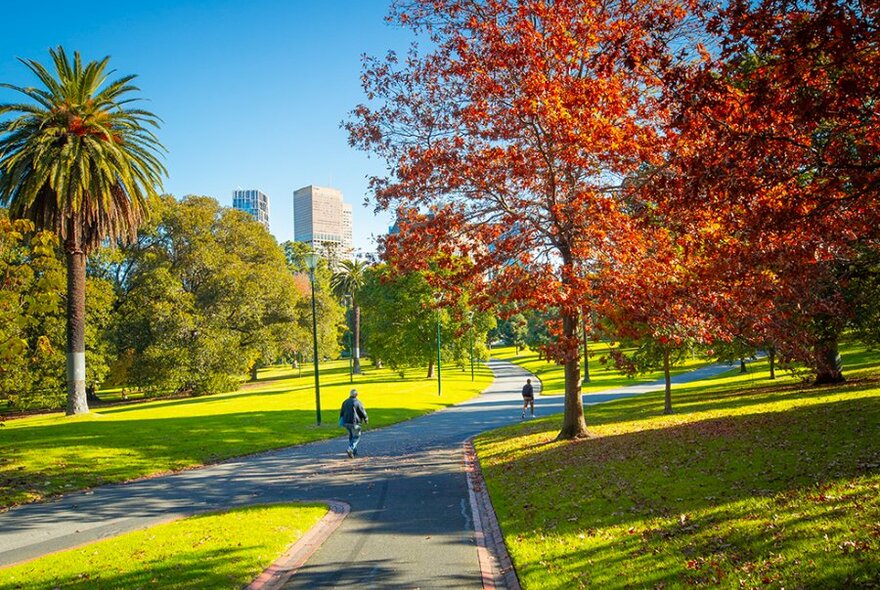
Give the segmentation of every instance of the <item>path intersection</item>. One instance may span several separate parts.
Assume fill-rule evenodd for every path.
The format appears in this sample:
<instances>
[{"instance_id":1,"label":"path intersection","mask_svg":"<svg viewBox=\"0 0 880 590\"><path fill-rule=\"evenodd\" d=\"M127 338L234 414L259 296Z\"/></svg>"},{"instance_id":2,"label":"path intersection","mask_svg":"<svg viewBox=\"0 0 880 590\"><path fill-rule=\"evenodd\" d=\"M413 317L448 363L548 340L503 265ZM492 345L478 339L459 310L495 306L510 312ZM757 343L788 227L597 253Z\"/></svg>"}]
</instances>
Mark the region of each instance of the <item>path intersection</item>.
<instances>
[{"instance_id":1,"label":"path intersection","mask_svg":"<svg viewBox=\"0 0 880 590\"><path fill-rule=\"evenodd\" d=\"M479 588L483 586L463 455L463 442L478 433L520 421L522 400L519 392L529 373L515 365L495 360L489 362L496 380L479 397L437 412L375 431L367 429L360 444L361 456L351 461L346 455L346 442L340 438L250 456L179 473L67 495L55 501L21 506L0 515L0 567L199 512L266 502L336 500L349 504L351 511L338 528L283 587L288 589L361 587L422 589ZM662 388L662 382L621 388L583 396L585 404L594 404ZM538 416L562 412L562 396L535 397ZM728 367L713 365L672 379L676 382L687 382L724 372Z\"/></svg>"}]
</instances>

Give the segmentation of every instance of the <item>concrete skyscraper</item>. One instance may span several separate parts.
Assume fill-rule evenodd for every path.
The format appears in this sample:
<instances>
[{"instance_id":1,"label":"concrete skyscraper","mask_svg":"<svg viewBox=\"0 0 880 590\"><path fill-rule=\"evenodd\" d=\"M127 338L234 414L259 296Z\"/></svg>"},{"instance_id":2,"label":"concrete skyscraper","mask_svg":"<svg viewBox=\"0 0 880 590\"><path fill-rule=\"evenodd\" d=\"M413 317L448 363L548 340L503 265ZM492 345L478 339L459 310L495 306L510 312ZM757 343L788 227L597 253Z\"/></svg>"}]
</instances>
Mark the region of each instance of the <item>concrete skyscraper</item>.
<instances>
[{"instance_id":1,"label":"concrete skyscraper","mask_svg":"<svg viewBox=\"0 0 880 590\"><path fill-rule=\"evenodd\" d=\"M233 192L233 208L247 212L263 225L269 231L269 201L267 196L262 191L256 190L246 190L238 189Z\"/></svg>"},{"instance_id":2,"label":"concrete skyscraper","mask_svg":"<svg viewBox=\"0 0 880 590\"><path fill-rule=\"evenodd\" d=\"M329 259L335 260L350 259L353 253L352 240L352 206L343 202L343 196L339 190L310 185L296 190L293 195L294 211L294 241L308 243L316 252Z\"/></svg>"}]
</instances>

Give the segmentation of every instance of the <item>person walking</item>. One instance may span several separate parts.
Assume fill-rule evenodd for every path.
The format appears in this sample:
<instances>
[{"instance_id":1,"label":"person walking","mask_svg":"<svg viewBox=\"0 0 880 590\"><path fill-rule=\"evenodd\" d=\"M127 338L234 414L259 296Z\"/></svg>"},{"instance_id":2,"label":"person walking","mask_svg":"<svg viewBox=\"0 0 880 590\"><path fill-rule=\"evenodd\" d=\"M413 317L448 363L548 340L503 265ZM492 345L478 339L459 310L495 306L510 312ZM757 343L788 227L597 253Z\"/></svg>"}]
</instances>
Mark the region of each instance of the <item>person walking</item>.
<instances>
[{"instance_id":1,"label":"person walking","mask_svg":"<svg viewBox=\"0 0 880 590\"><path fill-rule=\"evenodd\" d=\"M344 401L340 410L340 423L348 430L349 436L349 443L347 453L350 459L357 455L357 448L361 434L361 423L368 423L368 416L364 406L358 398L358 391L355 389L351 389L349 398Z\"/></svg>"},{"instance_id":2,"label":"person walking","mask_svg":"<svg viewBox=\"0 0 880 590\"><path fill-rule=\"evenodd\" d=\"M526 411L529 407L531 411L531 417L535 417L534 404L534 391L531 383L531 379L527 379L526 383L522 389L522 395L524 402L522 413L522 418L526 418Z\"/></svg>"}]
</instances>

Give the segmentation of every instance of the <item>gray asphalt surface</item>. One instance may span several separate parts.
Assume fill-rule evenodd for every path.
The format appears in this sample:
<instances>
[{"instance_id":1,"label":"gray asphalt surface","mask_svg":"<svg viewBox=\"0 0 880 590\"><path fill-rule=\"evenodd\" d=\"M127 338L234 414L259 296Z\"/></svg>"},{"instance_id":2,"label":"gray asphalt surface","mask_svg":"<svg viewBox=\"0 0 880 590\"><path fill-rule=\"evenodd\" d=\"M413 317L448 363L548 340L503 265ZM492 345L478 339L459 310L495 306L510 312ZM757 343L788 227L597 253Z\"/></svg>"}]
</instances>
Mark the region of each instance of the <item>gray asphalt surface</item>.
<instances>
[{"instance_id":1,"label":"gray asphalt surface","mask_svg":"<svg viewBox=\"0 0 880 590\"><path fill-rule=\"evenodd\" d=\"M197 512L250 504L297 500L337 499L351 504L351 514L291 580L285 588L481 588L481 581L462 455L462 441L480 432L520 421L522 401L519 393L528 373L511 363L489 361L496 381L479 397L432 414L378 430L367 429L361 441L360 457L352 461L345 456L346 438L288 448L171 475L69 495L52 502L25 506L0 514L0 567ZM656 383L646 386L633 386L584 396L584 404L594 404L663 387ZM562 412L562 398L535 398L537 415ZM687 382L722 372L729 367L712 366L675 378L675 382ZM369 411L370 399L362 399Z\"/></svg>"}]
</instances>

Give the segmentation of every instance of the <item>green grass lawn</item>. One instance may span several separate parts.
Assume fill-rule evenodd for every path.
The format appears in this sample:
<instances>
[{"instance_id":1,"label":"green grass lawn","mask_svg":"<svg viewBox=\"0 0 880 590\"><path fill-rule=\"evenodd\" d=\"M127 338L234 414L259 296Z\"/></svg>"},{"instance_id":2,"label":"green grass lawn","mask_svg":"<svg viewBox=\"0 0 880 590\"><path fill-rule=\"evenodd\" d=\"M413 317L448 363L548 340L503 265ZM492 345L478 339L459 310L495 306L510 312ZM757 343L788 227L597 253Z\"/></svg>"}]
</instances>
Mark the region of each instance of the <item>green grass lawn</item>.
<instances>
[{"instance_id":1,"label":"green grass lawn","mask_svg":"<svg viewBox=\"0 0 880 590\"><path fill-rule=\"evenodd\" d=\"M100 409L84 416L68 418L58 413L6 421L0 431L0 507L42 500L47 496L215 462L223 459L343 435L337 424L339 408L351 388L346 361L334 361L321 366L322 426L316 426L314 373L304 367L301 374L283 366L260 371L258 382L247 384L238 392L203 397L154 401ZM422 378L424 371L411 371L404 380L390 370L364 367L365 374L355 376L355 384L370 416L370 428L376 428L418 416L475 396L492 381L491 370L480 364L473 383L469 372L450 367L443 369L443 396L437 396L436 380Z\"/></svg>"},{"instance_id":2,"label":"green grass lawn","mask_svg":"<svg viewBox=\"0 0 880 590\"><path fill-rule=\"evenodd\" d=\"M224 589L237 590L247 585L326 514L326 505L277 504L243 508L225 512L194 516L42 557L22 564L0 569L0 590L37 590L57 588L68 590L133 590L139 588L160 588L164 590L207 590Z\"/></svg>"},{"instance_id":3,"label":"green grass lawn","mask_svg":"<svg viewBox=\"0 0 880 590\"><path fill-rule=\"evenodd\" d=\"M601 364L600 359L608 356L609 347L607 342L590 342L589 349L593 356L589 359L590 381L582 385L582 393L589 393L629 385L647 383L663 378L663 370L635 376L631 378L613 368L613 363ZM516 363L536 375L542 382L542 395L560 395L564 393L564 375L561 367L554 362L539 359L536 351L525 349L517 355L514 347L502 347L491 350L492 357ZM676 375L705 365L709 361L697 355L672 368L671 374Z\"/></svg>"},{"instance_id":4,"label":"green grass lawn","mask_svg":"<svg viewBox=\"0 0 880 590\"><path fill-rule=\"evenodd\" d=\"M880 588L880 354L851 344L843 349L847 384L816 388L786 374L771 382L765 361L753 363L751 373L740 375L737 369L712 379L673 387L674 416L662 416L662 391L589 407L585 415L593 438L579 441L555 442L561 418L557 415L484 434L475 440L487 486L524 589L627 588Z\"/></svg>"}]
</instances>

